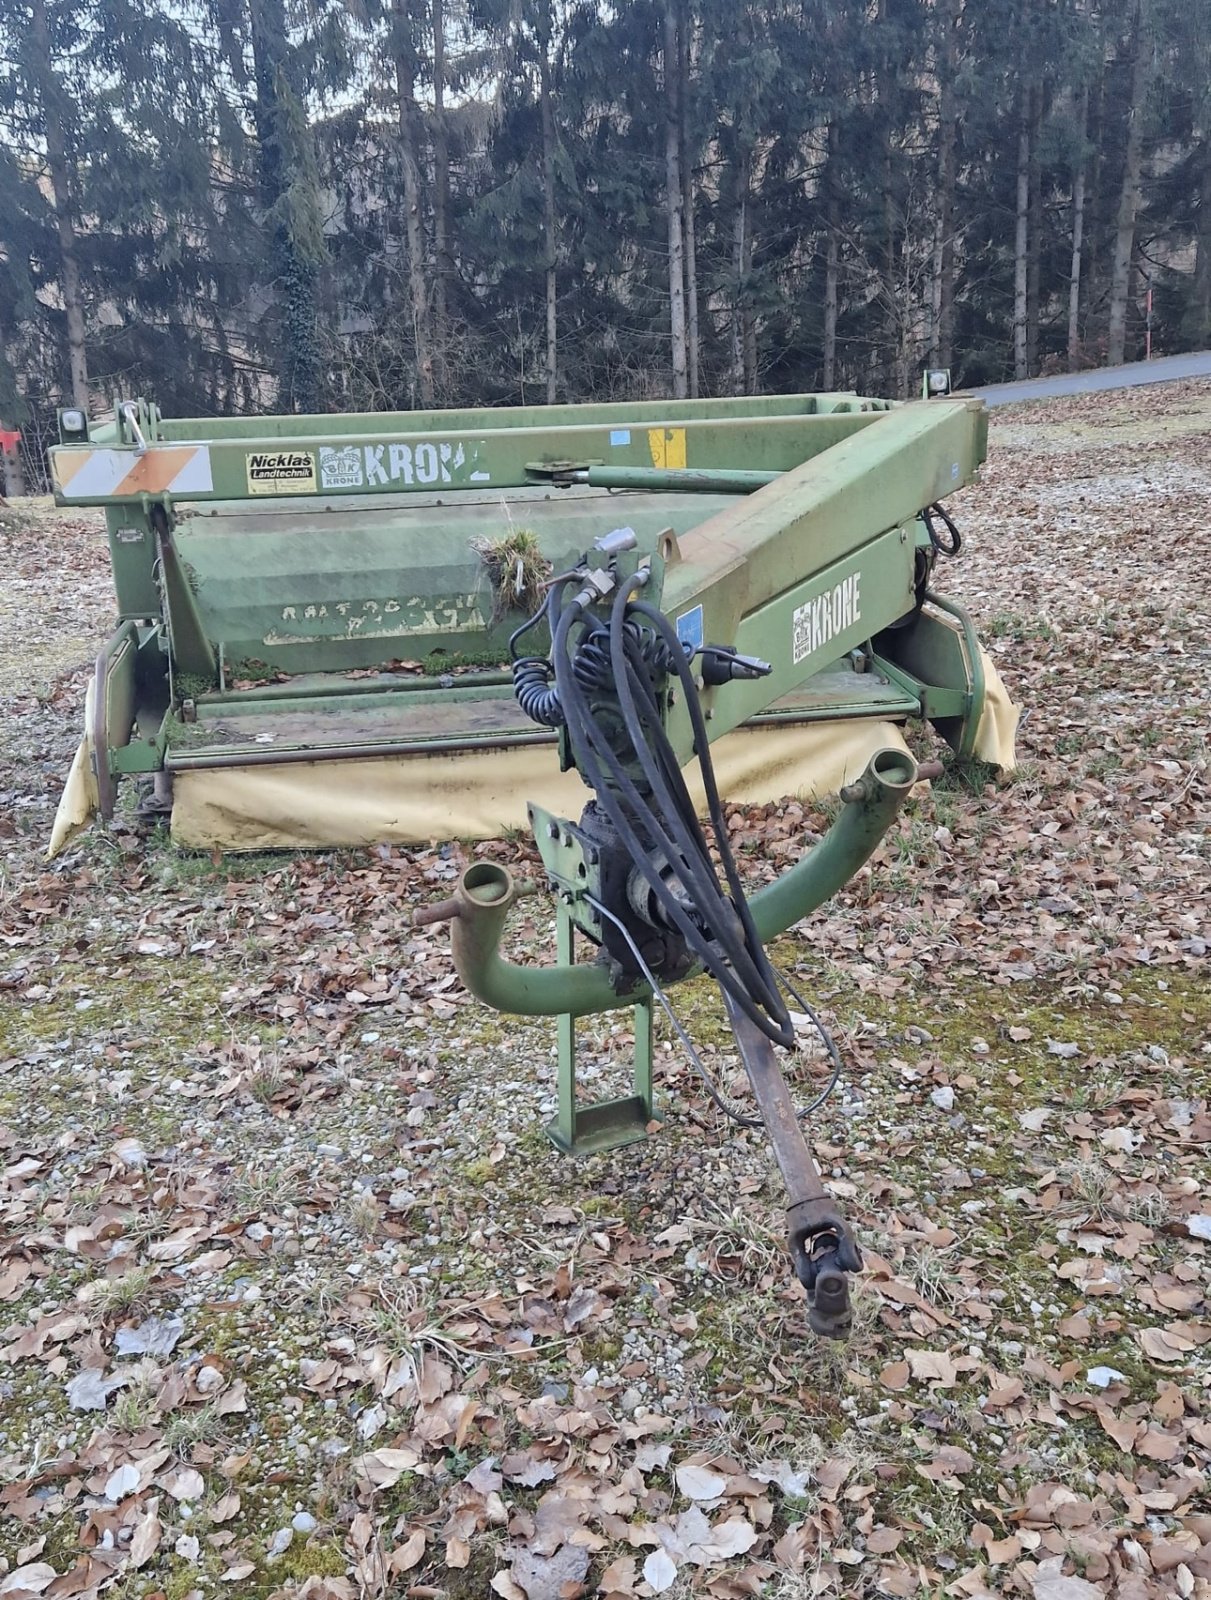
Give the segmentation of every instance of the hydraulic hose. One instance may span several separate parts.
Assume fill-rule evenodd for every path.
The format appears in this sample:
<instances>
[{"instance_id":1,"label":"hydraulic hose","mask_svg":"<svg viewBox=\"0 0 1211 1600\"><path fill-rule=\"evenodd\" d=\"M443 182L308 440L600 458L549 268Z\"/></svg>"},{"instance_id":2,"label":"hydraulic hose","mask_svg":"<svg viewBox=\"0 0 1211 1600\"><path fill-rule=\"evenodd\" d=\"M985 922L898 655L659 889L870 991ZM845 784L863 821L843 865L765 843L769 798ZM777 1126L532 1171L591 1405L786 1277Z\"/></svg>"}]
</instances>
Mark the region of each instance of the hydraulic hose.
<instances>
[{"instance_id":1,"label":"hydraulic hose","mask_svg":"<svg viewBox=\"0 0 1211 1600\"><path fill-rule=\"evenodd\" d=\"M610 629L614 684L633 760L640 765L659 802L642 793L613 746L618 730L606 731L585 696L570 659L572 631L586 616L579 599L563 610L556 627L553 655L557 689L577 765L646 882L666 925L677 930L691 952L770 1040L789 1047L795 1039L791 1019L746 911L709 762L707 737L689 667L680 643L662 615L651 607L633 607L654 623L689 701L720 854L734 891L730 902L719 887L699 825L660 719L649 676L626 626L629 594L645 580L637 573L620 589L612 609ZM686 900L676 895L655 864L660 856L672 867ZM639 715L632 690L637 688L647 704L647 719Z\"/></svg>"}]
</instances>

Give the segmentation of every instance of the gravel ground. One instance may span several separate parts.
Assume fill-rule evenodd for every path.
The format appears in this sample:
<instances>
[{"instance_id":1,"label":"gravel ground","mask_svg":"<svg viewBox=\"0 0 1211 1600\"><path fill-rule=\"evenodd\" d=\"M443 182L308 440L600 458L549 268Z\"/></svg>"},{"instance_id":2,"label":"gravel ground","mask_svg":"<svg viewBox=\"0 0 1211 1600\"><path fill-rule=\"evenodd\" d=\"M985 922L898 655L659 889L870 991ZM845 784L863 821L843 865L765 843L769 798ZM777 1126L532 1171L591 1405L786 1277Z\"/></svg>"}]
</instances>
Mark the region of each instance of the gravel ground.
<instances>
[{"instance_id":1,"label":"gravel ground","mask_svg":"<svg viewBox=\"0 0 1211 1600\"><path fill-rule=\"evenodd\" d=\"M540 1132L554 1096L554 1028L486 1014L453 980L444 929L411 931L407 911L446 892L468 856L462 848L212 860L179 855L129 816L48 866L41 857L77 730L90 659L109 625L109 569L98 524L44 507L2 514L0 799L0 1595L462 1597L908 1595L1083 1600L1211 1595L1208 1261L1211 1227L1207 951L1211 384L1196 381L1141 395L1088 395L999 411L983 481L954 500L968 548L944 586L971 609L1025 715L1013 781L945 779L912 803L869 867L777 954L819 1002L846 1053L847 1080L813 1124L819 1154L866 1250L853 1339L843 1347L815 1341L785 1257L778 1181L763 1140L722 1120L665 1038L658 1067L665 1124L647 1144L574 1166ZM827 823L829 811L791 802L732 814L733 833L754 882L776 875ZM700 982L677 995L707 1062L734 1094L744 1089L717 1001ZM608 1019L586 1030L604 1087L626 1075L626 1028ZM552 919L532 900L512 928L514 953L549 958ZM533 870L525 843L504 841L472 850Z\"/></svg>"}]
</instances>

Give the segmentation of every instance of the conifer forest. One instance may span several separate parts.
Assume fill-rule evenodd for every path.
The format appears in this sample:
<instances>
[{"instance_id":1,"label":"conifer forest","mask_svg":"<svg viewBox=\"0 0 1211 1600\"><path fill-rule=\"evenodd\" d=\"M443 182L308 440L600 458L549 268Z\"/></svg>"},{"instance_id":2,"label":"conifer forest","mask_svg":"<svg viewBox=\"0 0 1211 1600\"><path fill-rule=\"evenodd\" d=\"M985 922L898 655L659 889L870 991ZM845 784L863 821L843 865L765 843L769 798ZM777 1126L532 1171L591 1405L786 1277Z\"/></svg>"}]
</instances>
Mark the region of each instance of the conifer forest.
<instances>
[{"instance_id":1,"label":"conifer forest","mask_svg":"<svg viewBox=\"0 0 1211 1600\"><path fill-rule=\"evenodd\" d=\"M966 386L1206 346L1211 334L1211 6L1186 0L450 0L0 0L0 424L44 437L59 403L105 408L115 393L149 395L171 415L502 404L845 388L905 397L918 387L923 363L950 366Z\"/></svg>"}]
</instances>

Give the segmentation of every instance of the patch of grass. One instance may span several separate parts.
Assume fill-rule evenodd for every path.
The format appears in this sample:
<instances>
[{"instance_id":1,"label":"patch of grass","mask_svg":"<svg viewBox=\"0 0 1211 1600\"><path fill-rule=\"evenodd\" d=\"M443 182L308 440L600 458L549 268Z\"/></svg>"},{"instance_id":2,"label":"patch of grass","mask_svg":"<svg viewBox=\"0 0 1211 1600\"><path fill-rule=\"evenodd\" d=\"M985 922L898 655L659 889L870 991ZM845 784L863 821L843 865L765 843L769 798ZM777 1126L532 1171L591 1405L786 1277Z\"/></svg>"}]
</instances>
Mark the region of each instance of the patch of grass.
<instances>
[{"instance_id":1,"label":"patch of grass","mask_svg":"<svg viewBox=\"0 0 1211 1600\"><path fill-rule=\"evenodd\" d=\"M496 539L482 537L471 540L471 548L480 557L492 587L493 602L492 623L497 623L512 611L533 614L541 604L545 593L543 586L553 569L549 560L544 555L536 535L532 530L510 526L508 532Z\"/></svg>"},{"instance_id":2,"label":"patch of grass","mask_svg":"<svg viewBox=\"0 0 1211 1600\"><path fill-rule=\"evenodd\" d=\"M981 624L981 632L989 639L1008 639L1017 644L1024 644L1035 641L1056 642L1059 637L1058 631L1046 620L1035 615L1024 615L1008 612L998 612Z\"/></svg>"},{"instance_id":3,"label":"patch of grass","mask_svg":"<svg viewBox=\"0 0 1211 1600\"><path fill-rule=\"evenodd\" d=\"M300 1584L312 1577L343 1577L350 1568L342 1544L334 1538L317 1535L304 1539L296 1537L281 1556L262 1562L258 1573L249 1583L272 1581L279 1591L286 1584Z\"/></svg>"},{"instance_id":4,"label":"patch of grass","mask_svg":"<svg viewBox=\"0 0 1211 1600\"><path fill-rule=\"evenodd\" d=\"M259 1221L266 1215L278 1215L302 1203L306 1195L305 1170L299 1162L278 1163L267 1157L257 1157L248 1161L232 1178L231 1201L237 1215Z\"/></svg>"},{"instance_id":5,"label":"patch of grass","mask_svg":"<svg viewBox=\"0 0 1211 1600\"><path fill-rule=\"evenodd\" d=\"M94 1280L82 1290L81 1295L103 1318L130 1313L148 1304L150 1288L157 1274L152 1266L139 1264L130 1267L118 1277L105 1277Z\"/></svg>"},{"instance_id":6,"label":"patch of grass","mask_svg":"<svg viewBox=\"0 0 1211 1600\"><path fill-rule=\"evenodd\" d=\"M179 1456L186 1456L197 1444L214 1444L223 1439L226 1430L216 1402L210 1402L198 1407L179 1410L168 1419L163 1431L163 1443Z\"/></svg>"},{"instance_id":7,"label":"patch of grass","mask_svg":"<svg viewBox=\"0 0 1211 1600\"><path fill-rule=\"evenodd\" d=\"M349 1199L344 1208L345 1221L355 1236L367 1240L374 1236L382 1219L382 1209L373 1192L367 1189L358 1189Z\"/></svg>"}]
</instances>

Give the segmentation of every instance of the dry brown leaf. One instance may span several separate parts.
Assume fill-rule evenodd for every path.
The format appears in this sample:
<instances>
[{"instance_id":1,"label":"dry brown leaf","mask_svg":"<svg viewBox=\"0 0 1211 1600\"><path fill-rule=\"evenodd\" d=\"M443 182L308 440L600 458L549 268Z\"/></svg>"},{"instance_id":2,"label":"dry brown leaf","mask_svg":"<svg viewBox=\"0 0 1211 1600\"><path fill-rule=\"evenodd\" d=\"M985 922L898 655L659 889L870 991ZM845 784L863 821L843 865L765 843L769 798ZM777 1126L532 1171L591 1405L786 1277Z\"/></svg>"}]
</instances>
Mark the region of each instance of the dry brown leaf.
<instances>
[{"instance_id":1,"label":"dry brown leaf","mask_svg":"<svg viewBox=\"0 0 1211 1600\"><path fill-rule=\"evenodd\" d=\"M880 1555L892 1553L897 1549L903 1538L903 1530L885 1526L875 1527L867 1537L866 1546L869 1552Z\"/></svg>"},{"instance_id":2,"label":"dry brown leaf","mask_svg":"<svg viewBox=\"0 0 1211 1600\"><path fill-rule=\"evenodd\" d=\"M727 1488L727 1478L705 1467L691 1464L676 1467L674 1475L677 1486L681 1493L691 1500L710 1501L719 1498Z\"/></svg>"},{"instance_id":3,"label":"dry brown leaf","mask_svg":"<svg viewBox=\"0 0 1211 1600\"><path fill-rule=\"evenodd\" d=\"M162 1527L157 1514L159 1500L153 1497L146 1504L133 1532L128 1551L128 1560L132 1569L137 1570L144 1566L157 1551L162 1534Z\"/></svg>"},{"instance_id":4,"label":"dry brown leaf","mask_svg":"<svg viewBox=\"0 0 1211 1600\"><path fill-rule=\"evenodd\" d=\"M413 1470L420 1462L420 1453L412 1448L384 1448L357 1457L351 1465L361 1482L375 1490L392 1488L406 1472Z\"/></svg>"},{"instance_id":5,"label":"dry brown leaf","mask_svg":"<svg viewBox=\"0 0 1211 1600\"><path fill-rule=\"evenodd\" d=\"M912 1376L915 1381L933 1384L943 1388L954 1386L958 1378L958 1370L953 1359L945 1352L911 1349L906 1354Z\"/></svg>"},{"instance_id":6,"label":"dry brown leaf","mask_svg":"<svg viewBox=\"0 0 1211 1600\"><path fill-rule=\"evenodd\" d=\"M55 1569L47 1563L38 1562L24 1565L15 1569L0 1579L0 1596L15 1596L19 1594L39 1595L54 1581L57 1575Z\"/></svg>"},{"instance_id":7,"label":"dry brown leaf","mask_svg":"<svg viewBox=\"0 0 1211 1600\"><path fill-rule=\"evenodd\" d=\"M393 1575L397 1576L410 1570L418 1564L423 1557L426 1546L426 1530L418 1527L403 1544L391 1552L387 1561L388 1570Z\"/></svg>"}]
</instances>

